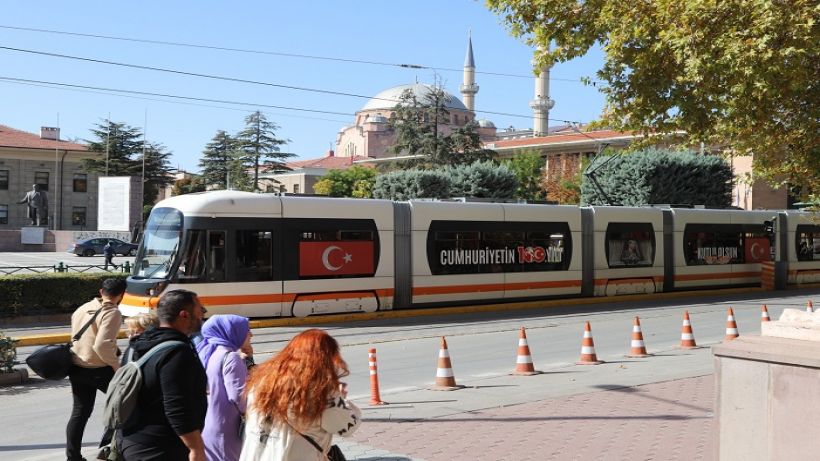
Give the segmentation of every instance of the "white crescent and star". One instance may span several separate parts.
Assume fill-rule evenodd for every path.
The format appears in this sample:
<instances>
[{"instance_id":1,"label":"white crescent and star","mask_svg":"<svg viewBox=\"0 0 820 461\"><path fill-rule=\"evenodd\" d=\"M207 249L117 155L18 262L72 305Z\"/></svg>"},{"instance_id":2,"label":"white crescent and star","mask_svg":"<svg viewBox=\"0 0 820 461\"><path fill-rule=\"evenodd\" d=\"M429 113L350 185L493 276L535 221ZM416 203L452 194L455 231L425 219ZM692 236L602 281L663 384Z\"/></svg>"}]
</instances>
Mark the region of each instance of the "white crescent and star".
<instances>
[{"instance_id":1,"label":"white crescent and star","mask_svg":"<svg viewBox=\"0 0 820 461\"><path fill-rule=\"evenodd\" d=\"M758 251L760 247L759 243L755 242L754 244L753 242L750 248L750 253L753 259L758 260L762 259L760 254L759 256L757 249Z\"/></svg>"},{"instance_id":2,"label":"white crescent and star","mask_svg":"<svg viewBox=\"0 0 820 461\"><path fill-rule=\"evenodd\" d=\"M346 252L343 257L344 263L338 266L332 265L329 260L330 255L334 250L344 251L339 247L334 245L330 245L324 250L322 254L322 262L325 268L330 271L336 271L342 268L346 264L352 262L352 255Z\"/></svg>"}]
</instances>

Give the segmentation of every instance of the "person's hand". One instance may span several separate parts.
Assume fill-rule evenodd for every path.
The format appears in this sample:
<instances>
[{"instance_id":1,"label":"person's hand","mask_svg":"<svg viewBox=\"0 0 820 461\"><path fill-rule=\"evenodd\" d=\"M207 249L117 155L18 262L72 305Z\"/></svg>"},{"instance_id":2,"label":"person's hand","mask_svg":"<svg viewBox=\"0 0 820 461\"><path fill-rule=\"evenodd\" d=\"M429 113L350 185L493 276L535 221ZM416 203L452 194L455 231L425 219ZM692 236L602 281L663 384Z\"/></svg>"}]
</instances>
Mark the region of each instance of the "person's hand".
<instances>
[{"instance_id":1,"label":"person's hand","mask_svg":"<svg viewBox=\"0 0 820 461\"><path fill-rule=\"evenodd\" d=\"M343 398L347 398L348 392L347 388L347 384L343 382L340 382L339 385L339 391Z\"/></svg>"},{"instance_id":2,"label":"person's hand","mask_svg":"<svg viewBox=\"0 0 820 461\"><path fill-rule=\"evenodd\" d=\"M190 450L189 455L189 461L207 461L206 458L204 448L199 448L201 449Z\"/></svg>"},{"instance_id":3,"label":"person's hand","mask_svg":"<svg viewBox=\"0 0 820 461\"><path fill-rule=\"evenodd\" d=\"M246 356L252 356L254 352L252 344L248 343L246 343L239 349L240 353L245 355Z\"/></svg>"}]
</instances>

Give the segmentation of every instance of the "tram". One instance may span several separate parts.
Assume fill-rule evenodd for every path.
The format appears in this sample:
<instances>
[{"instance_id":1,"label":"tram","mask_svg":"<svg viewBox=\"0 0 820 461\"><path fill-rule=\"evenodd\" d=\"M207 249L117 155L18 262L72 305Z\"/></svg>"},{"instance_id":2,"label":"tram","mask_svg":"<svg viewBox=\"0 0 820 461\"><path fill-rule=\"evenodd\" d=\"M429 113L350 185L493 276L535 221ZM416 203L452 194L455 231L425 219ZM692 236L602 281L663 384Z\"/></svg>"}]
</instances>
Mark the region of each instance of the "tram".
<instances>
[{"instance_id":1,"label":"tram","mask_svg":"<svg viewBox=\"0 0 820 461\"><path fill-rule=\"evenodd\" d=\"M755 211L646 207L570 206L530 204L368 200L287 196L231 191L216 191L172 197L157 204L149 218L120 310L127 316L153 309L165 291L182 288L195 291L211 313L234 313L250 317L305 316L309 315L573 297L609 296L722 287L760 286L762 262L772 260L776 237L782 261L788 261L788 284L820 283L820 226L807 213L796 211ZM777 235L767 233L763 222L777 217Z\"/></svg>"}]
</instances>

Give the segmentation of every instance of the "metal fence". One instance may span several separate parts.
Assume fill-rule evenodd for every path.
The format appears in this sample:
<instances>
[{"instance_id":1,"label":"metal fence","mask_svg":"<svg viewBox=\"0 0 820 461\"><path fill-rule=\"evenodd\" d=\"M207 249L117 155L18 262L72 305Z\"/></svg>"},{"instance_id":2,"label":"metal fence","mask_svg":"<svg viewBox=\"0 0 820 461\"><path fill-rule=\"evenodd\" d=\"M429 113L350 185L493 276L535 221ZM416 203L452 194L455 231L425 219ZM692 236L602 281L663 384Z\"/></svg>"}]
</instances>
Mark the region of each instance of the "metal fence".
<instances>
[{"instance_id":1,"label":"metal fence","mask_svg":"<svg viewBox=\"0 0 820 461\"><path fill-rule=\"evenodd\" d=\"M68 265L62 262L51 266L0 266L0 276L5 275L39 273L64 273L75 272L79 273L94 272L124 273L131 274L132 265L130 261L126 261L120 265L115 265L111 264L107 266L103 264L97 265Z\"/></svg>"}]
</instances>

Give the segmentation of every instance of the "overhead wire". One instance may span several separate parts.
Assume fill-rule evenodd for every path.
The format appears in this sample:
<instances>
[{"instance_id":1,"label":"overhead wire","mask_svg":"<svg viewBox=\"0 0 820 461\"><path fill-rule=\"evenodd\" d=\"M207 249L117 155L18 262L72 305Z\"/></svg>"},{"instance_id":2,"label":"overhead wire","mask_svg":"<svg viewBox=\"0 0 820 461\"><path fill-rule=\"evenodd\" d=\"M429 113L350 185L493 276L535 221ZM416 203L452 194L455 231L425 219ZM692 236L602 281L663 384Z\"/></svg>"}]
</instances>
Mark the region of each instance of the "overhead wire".
<instances>
[{"instance_id":1,"label":"overhead wire","mask_svg":"<svg viewBox=\"0 0 820 461\"><path fill-rule=\"evenodd\" d=\"M438 70L452 72L462 72L462 69L415 64L377 61L294 53L239 48L160 40L145 39L108 35L75 32L38 28L14 26L0 24L0 28L4 29L82 37L168 46L184 47L251 54L331 61L410 69L429 70ZM533 74L528 75L476 70L476 74L528 79L533 78ZM578 83L584 83L583 78L572 79L551 76L551 80ZM596 80L589 80L595 87Z\"/></svg>"},{"instance_id":2,"label":"overhead wire","mask_svg":"<svg viewBox=\"0 0 820 461\"><path fill-rule=\"evenodd\" d=\"M0 49L22 53L39 55L115 66L175 74L210 79L265 86L307 92L326 94L372 100L379 100L396 103L401 102L396 99L370 96L353 93L298 86L238 78L234 77L222 76L151 66L140 65L64 54L4 46L0 46ZM487 114L530 119L532 116L501 112L480 110L474 112ZM556 119L549 120L572 124L581 122ZM349 114L334 113L338 115L347 115ZM314 112L316 110L306 110Z\"/></svg>"}]
</instances>

